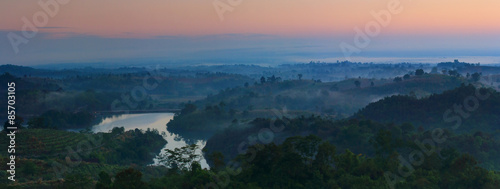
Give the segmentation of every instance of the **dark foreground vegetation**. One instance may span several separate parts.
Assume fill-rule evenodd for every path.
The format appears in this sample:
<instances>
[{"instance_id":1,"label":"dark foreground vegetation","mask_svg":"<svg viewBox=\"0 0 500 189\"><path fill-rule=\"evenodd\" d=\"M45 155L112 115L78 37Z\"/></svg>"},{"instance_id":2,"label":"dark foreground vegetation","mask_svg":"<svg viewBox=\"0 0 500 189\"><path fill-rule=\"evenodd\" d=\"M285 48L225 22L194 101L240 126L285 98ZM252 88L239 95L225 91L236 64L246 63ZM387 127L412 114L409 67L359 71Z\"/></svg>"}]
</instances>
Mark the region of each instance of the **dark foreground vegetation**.
<instances>
[{"instance_id":1,"label":"dark foreground vegetation","mask_svg":"<svg viewBox=\"0 0 500 189\"><path fill-rule=\"evenodd\" d=\"M12 186L29 188L34 187L46 187L61 186L66 179L87 179L86 185L92 185L92 180L97 178L97 174L101 171L107 171L111 173L115 173L122 169L131 166L142 167L152 163L152 159L158 154L160 150L166 143L162 136L155 130L142 131L138 130L124 131L123 128L114 128L112 132L95 134L89 133L80 133L49 129L25 129L17 130L16 147L16 158L17 172L16 177L17 181L13 184L7 180L8 173L1 171L2 176L1 181L4 184L8 183ZM10 160L6 150L0 153L1 162L3 170L8 170L7 164ZM8 144L8 137L0 137L0 144ZM7 134L2 131L2 135Z\"/></svg>"},{"instance_id":2,"label":"dark foreground vegetation","mask_svg":"<svg viewBox=\"0 0 500 189\"><path fill-rule=\"evenodd\" d=\"M500 173L482 168L474 157L468 154L464 154L451 150L436 151L423 155L421 159L410 161L405 154L395 151L384 151L373 156L362 154L354 153L349 150L340 150L331 143L313 135L304 136L288 137L282 144L256 144L248 147L247 152L239 155L228 164L224 163L220 154L212 156L214 164L211 170L202 169L198 163L192 163L189 167L166 169L162 167L153 167L125 166L102 164L96 164L84 162L77 166L61 180L47 180L36 177L46 170L45 161L37 160L19 160L23 165L22 172L37 181L9 185L13 188L21 187L36 188L180 188L311 188L457 188L500 188ZM384 138L374 138L379 142L383 142Z\"/></svg>"},{"instance_id":3,"label":"dark foreground vegetation","mask_svg":"<svg viewBox=\"0 0 500 189\"><path fill-rule=\"evenodd\" d=\"M495 89L499 75L485 76L500 73L496 67L456 62L433 65L425 64L380 64L341 62L331 64L312 62L308 64L282 65L274 68L240 65L186 67L174 69L159 68L151 69L143 68L43 70L9 65L0 67L11 72L0 75L0 82L15 81L19 112L15 122L19 128L16 140L16 182L7 181L8 172L0 172L0 188L236 188L454 188L500 188L500 94ZM204 134L211 136L202 151L211 168L202 170L196 144L169 150L158 156L166 142L157 130L129 130L115 128L108 133L91 133L88 128L108 111L147 110L156 111L175 110L176 114L173 120L166 124L169 133ZM10 158L5 150L0 155L0 163L3 170L7 170ZM144 96L133 97L137 87L146 89ZM0 137L0 144L7 147L8 137ZM160 165L151 165L155 157ZM73 133L66 130L82 130Z\"/></svg>"},{"instance_id":4,"label":"dark foreground vegetation","mask_svg":"<svg viewBox=\"0 0 500 189\"><path fill-rule=\"evenodd\" d=\"M397 152L369 157L363 154L356 154L348 150L339 152L334 145L310 134L306 137L292 137L287 139L280 145L272 144L258 144L249 147L247 153L238 156L234 161L236 166L226 166L221 162L210 170L202 169L198 163L194 163L187 169L171 169L159 177L151 179L144 179L143 172L152 170L141 171L135 168L123 169L115 174L104 171L100 172L94 183L96 188L199 188L324 188L479 188L498 188L500 184L500 173L493 171L489 171L477 165L479 163L471 155L454 152L446 153L446 158L440 158L439 153L431 153L419 161L417 166L401 161ZM76 184L91 182L90 178L78 178L70 177L60 184L64 187L77 188L86 188Z\"/></svg>"},{"instance_id":5,"label":"dark foreground vegetation","mask_svg":"<svg viewBox=\"0 0 500 189\"><path fill-rule=\"evenodd\" d=\"M219 131L239 122L248 122L256 118L263 118L276 117L274 111L285 111L290 116L310 115L314 114L335 119L341 119L349 117L360 109L373 102L395 94L407 95L411 98L421 98L458 87L467 80L463 78L436 74L427 74L410 78L400 82L396 82L388 80L353 79L337 82L326 83L308 80L297 80L277 81L269 78L261 80L265 82L224 90L216 95L211 95L204 99L187 104L183 108L168 125L169 131L178 132L194 132ZM376 83L372 87L369 83ZM360 83L356 87L356 81Z\"/></svg>"},{"instance_id":6,"label":"dark foreground vegetation","mask_svg":"<svg viewBox=\"0 0 500 189\"><path fill-rule=\"evenodd\" d=\"M500 126L498 125L500 118L500 93L493 89L477 88L472 85L462 85L455 89L447 91L441 94L434 94L428 97L422 98L418 98L403 95L387 97L382 100L371 104L360 110L355 116L382 122L389 122L400 123L409 122L427 129L439 127L443 127L455 130L459 132L481 131L491 133L500 132Z\"/></svg>"}]
</instances>

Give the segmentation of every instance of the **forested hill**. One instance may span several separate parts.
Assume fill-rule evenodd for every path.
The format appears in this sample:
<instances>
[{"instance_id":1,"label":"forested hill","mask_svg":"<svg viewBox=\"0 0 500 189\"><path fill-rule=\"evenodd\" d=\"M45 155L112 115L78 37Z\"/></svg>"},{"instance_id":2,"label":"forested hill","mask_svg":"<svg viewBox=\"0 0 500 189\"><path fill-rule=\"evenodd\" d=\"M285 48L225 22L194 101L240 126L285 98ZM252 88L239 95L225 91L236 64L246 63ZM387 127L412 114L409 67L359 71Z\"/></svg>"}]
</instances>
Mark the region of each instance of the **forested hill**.
<instances>
[{"instance_id":1,"label":"forested hill","mask_svg":"<svg viewBox=\"0 0 500 189\"><path fill-rule=\"evenodd\" d=\"M336 82L323 82L316 80L282 80L271 77L266 78L262 77L261 82L224 90L215 95L210 95L205 99L197 101L192 104L187 104L181 114L175 116L173 120L167 124L170 132L192 131L215 131L226 128L234 121L242 121L275 116L272 110L287 110L287 114L292 117L299 115L320 115L336 119L340 119L349 117L370 103L391 95L400 94L422 97L459 87L462 82L468 82L464 78L437 74L427 74L416 76L407 76L404 80L372 79L357 78Z\"/></svg>"},{"instance_id":2,"label":"forested hill","mask_svg":"<svg viewBox=\"0 0 500 189\"><path fill-rule=\"evenodd\" d=\"M401 123L408 122L426 129L435 128L446 128L453 129L458 132L480 131L495 132L499 132L500 114L500 93L492 89L478 88L472 85L462 85L455 89L443 92L442 94L435 94L425 98L418 99L414 97L398 95L384 98L383 100L370 104L354 115L354 117L360 117L381 122L388 122Z\"/></svg>"},{"instance_id":3,"label":"forested hill","mask_svg":"<svg viewBox=\"0 0 500 189\"><path fill-rule=\"evenodd\" d=\"M195 102L196 105L200 107L217 104L224 102L227 108L232 108L239 111L276 108L280 109L286 106L290 110L312 111L321 114L350 116L363 107L384 97L396 94L410 94L416 96L428 96L435 93L440 93L444 91L458 87L461 83L467 82L464 78L435 74L428 74L419 76L412 76L400 81L389 79L367 79L363 78L353 79L349 79L337 82L323 82L316 80L287 80L281 81L272 77L262 78L260 82L222 91L222 92L216 95L209 96L205 99Z\"/></svg>"}]
</instances>

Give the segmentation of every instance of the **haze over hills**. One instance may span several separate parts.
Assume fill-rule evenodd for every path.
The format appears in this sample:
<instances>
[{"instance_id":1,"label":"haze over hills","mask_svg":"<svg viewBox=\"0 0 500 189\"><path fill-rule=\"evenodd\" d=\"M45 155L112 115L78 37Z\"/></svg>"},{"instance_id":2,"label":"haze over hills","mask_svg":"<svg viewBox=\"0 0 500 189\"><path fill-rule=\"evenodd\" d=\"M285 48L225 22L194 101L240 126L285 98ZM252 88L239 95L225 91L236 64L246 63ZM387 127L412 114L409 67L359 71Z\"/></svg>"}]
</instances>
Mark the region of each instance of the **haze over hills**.
<instances>
[{"instance_id":1,"label":"haze over hills","mask_svg":"<svg viewBox=\"0 0 500 189\"><path fill-rule=\"evenodd\" d=\"M441 94L434 94L430 96L418 99L410 96L392 96L368 105L355 114L355 117L368 119L380 122L401 124L404 123L411 123L414 125L421 126L425 129L432 129L438 127L447 128L456 132L464 132L479 131L491 133L500 132L500 128L498 124L500 120L500 94L496 91L492 89L488 89L480 90L471 85L463 85L453 90L448 90Z\"/></svg>"},{"instance_id":2,"label":"haze over hills","mask_svg":"<svg viewBox=\"0 0 500 189\"><path fill-rule=\"evenodd\" d=\"M434 129L446 130L446 134L449 138L446 144L447 148L454 148L460 151L475 154L485 166L496 170L500 170L500 165L497 160L500 156L498 152L500 145L498 141L500 137L499 116L500 97L498 91L483 88L480 90L471 85L463 85L456 88L418 99L414 96L404 95L391 96L370 104L363 108L352 117L335 121L326 117L314 115L293 117L293 115L287 114L282 117L276 115L269 119L258 118L248 123L233 122L231 126L217 134L208 141L205 150L209 153L222 152L228 161L237 156L240 152L237 145L256 137L261 137L262 129L275 127L281 128L280 132L271 134L272 141L277 144L284 142L286 138L297 135L304 136L312 134L329 141L336 146L339 152L348 149L354 152L374 156L378 149L369 147L375 144L375 139L380 132L389 132L390 143L386 153L399 148L398 153L409 153L406 148L412 148L411 141L421 137L425 139ZM478 89L483 98L473 111L464 110L464 106L476 106L463 104L463 99L475 95ZM455 104L459 104L461 110L467 114L459 114L458 110L453 108ZM480 155L482 150L490 155ZM478 136L485 139L477 139L473 139ZM262 140L258 140L254 143L262 143ZM464 144L468 141L474 144ZM445 112L455 109L449 113ZM467 117L458 117L464 115Z\"/></svg>"},{"instance_id":3,"label":"haze over hills","mask_svg":"<svg viewBox=\"0 0 500 189\"><path fill-rule=\"evenodd\" d=\"M339 119L348 117L370 103L391 95L412 95L416 97L424 97L460 86L466 79L451 76L430 74L421 76L413 76L401 81L369 79L350 79L338 82L322 82L306 80L299 80L279 81L270 77L266 81L257 83L222 91L218 94L209 96L205 99L193 102L195 107L188 115L181 114L169 123L169 130L173 131L177 129L187 131L196 131L200 129L214 131L230 126L235 119L250 120L255 117L274 117L272 110L279 110L286 109L290 115L307 115L314 114ZM219 115L224 117L213 117L213 113ZM210 108L217 108L218 113ZM206 120L214 120L213 124Z\"/></svg>"},{"instance_id":4,"label":"haze over hills","mask_svg":"<svg viewBox=\"0 0 500 189\"><path fill-rule=\"evenodd\" d=\"M155 104L151 107L147 105L136 108L143 109L179 108L189 101L195 102L201 108L208 104L216 105L223 101L231 108L241 112L252 109L266 109L287 106L289 109L329 114L342 117L348 116L369 103L393 94L411 94L420 97L450 89L470 80L473 73L482 73L484 84L494 87L498 79L487 74L495 73L498 67L487 66L457 62L453 63L441 63L436 65L424 64L378 64L345 62L333 63L320 63L313 62L306 64L281 65L277 67L268 67L241 65L207 66L172 68L148 67L123 67L115 69L86 67L82 68L55 70L9 65L1 65L2 71L13 75L19 83L18 89L29 91L20 94L31 100L25 101L21 111L32 110L25 113L43 112L52 109L63 110L57 104L85 97L89 101L100 102L99 105L89 106L79 105L69 106L65 109L79 109L87 111L109 110L112 100L120 99L119 94L128 94L134 87L143 85L143 78L150 75L159 81L159 86L147 92L146 104ZM432 73L421 76L414 76L417 69ZM393 82L396 77L401 77L401 82ZM308 102L306 106L293 102ZM269 82L262 83L262 77ZM4 81L14 78L9 76ZM255 97L247 98L249 94ZM200 100L208 96L206 100Z\"/></svg>"},{"instance_id":5,"label":"haze over hills","mask_svg":"<svg viewBox=\"0 0 500 189\"><path fill-rule=\"evenodd\" d=\"M89 0L81 1L59 0L28 1L2 0L0 4L0 97L0 121L3 125L0 136L0 188L161 189L286 189L395 188L500 189L500 24L500 1L412 0L369 1L365 0L315 0L311 1L263 0L160 1L156 0Z\"/></svg>"},{"instance_id":6,"label":"haze over hills","mask_svg":"<svg viewBox=\"0 0 500 189\"><path fill-rule=\"evenodd\" d=\"M298 79L298 74L302 74L303 78L327 81L339 81L348 78L355 78L359 77L368 78L388 78L410 74L417 69L422 69L426 72L449 74L449 71L454 71L465 76L468 73L472 74L476 72L481 73L485 76L498 73L500 69L499 65L491 64L483 64L476 62L471 63L461 62L457 59L453 61L449 61L425 63L418 63L402 62L390 63L382 62L378 63L366 62L333 61L329 62L321 61L311 61L308 63L299 63L268 65L254 64L213 64L177 65L158 63L150 63L144 62L135 64L124 62L120 64L110 63L97 63L93 64L85 63L80 64L76 63L56 64L51 64L44 67L37 66L31 67L11 65L1 65L2 70L18 76L28 75L39 76L49 76L56 77L73 76L78 74L119 73L126 73L145 72L160 69L167 74L180 74L188 72L216 72L231 73L245 75L258 79L262 76L270 77L272 75L286 79Z\"/></svg>"},{"instance_id":7,"label":"haze over hills","mask_svg":"<svg viewBox=\"0 0 500 189\"><path fill-rule=\"evenodd\" d=\"M431 129L442 128L448 139L440 145L440 152L430 153L415 178L409 178L402 185L417 186L421 179L432 180L431 185L440 186L465 182L494 186L500 184L497 178L499 168L498 115L499 96L497 91L499 68L494 66L456 62L432 64L379 64L343 62L334 63L312 62L305 64L290 64L271 67L248 65L183 66L174 68L146 67L43 69L3 64L0 82L16 82L17 116L16 123L28 126L19 133L29 134L32 138L20 137L19 151L27 159L19 160L26 167L19 170L21 174L30 174L19 181L24 187L55 186L71 187L73 183L80 183L87 188L96 185L119 186L126 181L119 180L123 175L132 174L137 185L154 188L165 186L202 186L216 180L208 175L224 174L224 166L235 162L243 168L241 174L234 176L228 185L238 188L248 183L263 183L267 177L260 177L271 173L281 176L279 181L290 180L281 185L340 186L348 187L356 185L354 181L360 179L381 187L387 185L384 172L397 170L393 162L398 155L407 157L420 148L414 141L423 141L432 136ZM106 134L92 134L90 129L99 121L116 119L116 115L104 113L114 111L127 116L127 111L150 112L174 111L173 119L164 124L169 134L192 145L163 150L168 156L157 155L163 166L146 166L158 152L166 137L156 130L125 130L118 125ZM462 122L458 130L448 127L449 122L440 120L442 113L475 92L476 87L489 87L490 98L486 100ZM58 175L58 171L50 168L55 162L66 166L63 147L77 148L88 137L103 137L104 144L80 155L81 163L72 168L75 172ZM323 179L312 178L284 170L290 162L303 172L322 169ZM466 169L476 170L471 178L482 178L481 182L455 175L456 170L460 169L463 161L470 162ZM308 151L334 160L339 163L333 168L304 155ZM210 166L210 170L202 169L196 160L199 140L204 146L202 154ZM429 174L439 172L443 180L435 181ZM55 135L67 142L63 145L48 135ZM133 97L141 86L147 92ZM29 179L43 178L41 182L33 183ZM65 182L57 184L57 178L64 178ZM25 151L33 151L35 155L25 155ZM277 183L270 182L265 186L273 186ZM250 162L245 159L257 155ZM265 157L272 157L272 166L269 161ZM192 182L194 177L203 179ZM116 180L107 182L111 176ZM440 159L443 154L448 158ZM359 162L352 165L348 162Z\"/></svg>"}]
</instances>

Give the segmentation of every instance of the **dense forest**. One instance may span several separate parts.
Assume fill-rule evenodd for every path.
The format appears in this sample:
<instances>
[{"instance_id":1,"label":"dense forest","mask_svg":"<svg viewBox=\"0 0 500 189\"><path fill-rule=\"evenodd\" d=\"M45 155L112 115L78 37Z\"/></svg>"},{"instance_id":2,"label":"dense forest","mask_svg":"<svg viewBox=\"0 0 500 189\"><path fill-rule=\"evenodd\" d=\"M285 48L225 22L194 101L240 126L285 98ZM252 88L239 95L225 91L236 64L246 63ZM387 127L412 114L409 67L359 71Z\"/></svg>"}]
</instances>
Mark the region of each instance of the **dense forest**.
<instances>
[{"instance_id":1,"label":"dense forest","mask_svg":"<svg viewBox=\"0 0 500 189\"><path fill-rule=\"evenodd\" d=\"M306 188L368 188L428 188L498 188L500 184L500 173L487 170L478 166L478 162L472 156L451 151L446 158L442 158L436 153L432 153L417 162L411 161L411 164L397 158L401 155L395 152L387 156L368 157L363 154L356 154L348 150L340 151L335 146L313 135L303 137L299 136L287 138L282 144L257 144L249 147L247 152L240 155L233 161L237 166L225 166L223 162L218 164L211 170L201 169L199 165L195 163L189 168L180 170L176 169L170 171L164 176L146 181L141 180L142 173L134 169L127 169L114 175L101 174L95 188L122 188L127 186L137 188L163 188L167 186L171 188ZM114 177L114 181L111 181L110 177Z\"/></svg>"},{"instance_id":2,"label":"dense forest","mask_svg":"<svg viewBox=\"0 0 500 189\"><path fill-rule=\"evenodd\" d=\"M142 69L138 70L131 69L136 72L123 73L119 70L109 70L114 73L91 73L84 75L68 75L62 78L23 76L15 76L7 72L0 75L0 82L16 82L18 114L26 118L41 116L49 117L57 112L64 112L74 114L81 112L85 114L91 114L95 117L101 112L113 111L121 113L140 110L153 110L178 109L180 105L188 101L197 100L231 87L253 81L251 78L242 75L219 73L199 73L189 72L185 74L169 75L168 70L156 70L148 72ZM69 124L68 128L78 127L83 128L89 124L83 123ZM6 112L0 112L0 121L5 122ZM7 88L0 88L1 96L5 97ZM0 105L6 106L7 101L1 101ZM66 127L67 125L61 124L57 127Z\"/></svg>"},{"instance_id":3,"label":"dense forest","mask_svg":"<svg viewBox=\"0 0 500 189\"><path fill-rule=\"evenodd\" d=\"M228 161L244 151L246 146L261 143L268 143L271 141L279 145L289 137L313 134L335 145L340 151L349 150L357 154L363 154L370 157L383 154L388 155L394 151L404 154L419 148L415 141L423 141L428 138L432 138L433 130L425 130L421 127L415 127L411 123L407 123L400 125L392 124L384 124L368 120L349 119L336 121L326 119L316 116L292 118L291 120L286 118L273 120L269 119L257 119L243 129L234 127L225 130L217 134L210 139L204 149L207 154L218 152L222 153L226 157L225 161ZM485 132L478 131L465 134L459 134L455 133L451 130L443 128L437 128L437 131L442 132L446 136L447 140L439 145L445 151L456 151L473 155L480 160L483 167L493 170L500 170L500 162L497 161L500 157L500 144L498 141L498 136Z\"/></svg>"},{"instance_id":4,"label":"dense forest","mask_svg":"<svg viewBox=\"0 0 500 189\"><path fill-rule=\"evenodd\" d=\"M79 133L52 129L36 129L29 128L18 130L17 134L16 159L18 167L18 182L12 186L15 188L20 187L25 187L44 186L49 187L60 186L60 179L67 179L71 177L78 177L76 179L87 179L86 185L92 185L92 180L97 179L97 176L100 171L107 171L111 173L115 173L131 165L144 166L152 163L152 160L160 150L167 143L156 130L150 130L144 131L136 130L126 131L122 128L115 128L109 133L101 133L95 134L83 132ZM7 171L9 159L7 155L7 151L0 152L2 168ZM7 172L2 171L2 178L0 182L7 183ZM7 144L9 138L3 136L0 140L0 144ZM6 135L5 130L1 134Z\"/></svg>"},{"instance_id":5,"label":"dense forest","mask_svg":"<svg viewBox=\"0 0 500 189\"><path fill-rule=\"evenodd\" d=\"M387 97L377 102L370 104L358 112L355 116L382 122L392 122L400 124L405 122L409 122L427 129L441 127L455 130L458 132L467 132L478 131L499 134L500 130L498 123L500 119L500 93L492 89L480 88L470 85L462 85L455 89L443 92L442 94L434 94L428 97L422 98L418 98L402 95Z\"/></svg>"},{"instance_id":6,"label":"dense forest","mask_svg":"<svg viewBox=\"0 0 500 189\"><path fill-rule=\"evenodd\" d=\"M16 150L17 182L7 181L8 172L2 172L2 185L11 188L434 188L500 188L500 131L497 126L500 121L500 97L496 67L457 62L434 64L378 64L343 62L333 63L311 62L307 64L281 65L274 68L251 65L222 65L169 68L142 68L138 67L104 68L41 69L8 65L2 66L1 82L16 81L18 139ZM94 133L90 128L104 119L132 112L174 112L173 119L163 124L176 142L184 136L190 136L186 146L165 150L166 134L153 129L128 129L116 127L106 133ZM10 158L4 150L0 155L0 162L7 171ZM202 168L200 156L207 160L210 169ZM1 137L0 144L9 144L9 137ZM205 146L198 146L196 142L207 138ZM190 135L204 134L201 139ZM5 129L9 123L2 120Z\"/></svg>"},{"instance_id":7,"label":"dense forest","mask_svg":"<svg viewBox=\"0 0 500 189\"><path fill-rule=\"evenodd\" d=\"M189 104L185 104L182 110L168 125L169 131L217 131L228 127L236 122L248 122L256 118L274 117L273 111L285 109L290 116L307 115L315 114L336 119L341 119L349 117L363 107L384 97L396 94L407 95L414 97L424 97L460 86L464 82L468 79L453 76L432 74L409 77L403 81L397 82L390 80L350 79L338 82L329 82L325 83L311 80L292 80L280 81L272 76L268 78L262 78L261 82L225 90L220 93Z\"/></svg>"}]
</instances>

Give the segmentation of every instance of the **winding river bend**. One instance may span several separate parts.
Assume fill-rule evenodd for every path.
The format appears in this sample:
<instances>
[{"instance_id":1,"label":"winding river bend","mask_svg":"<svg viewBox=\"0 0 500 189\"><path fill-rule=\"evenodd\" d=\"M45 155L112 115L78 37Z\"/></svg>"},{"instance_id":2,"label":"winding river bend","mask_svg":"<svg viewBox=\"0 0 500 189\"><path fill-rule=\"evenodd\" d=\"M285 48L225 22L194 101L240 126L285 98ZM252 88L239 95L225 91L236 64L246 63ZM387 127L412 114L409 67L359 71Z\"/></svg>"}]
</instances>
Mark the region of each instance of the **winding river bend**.
<instances>
[{"instance_id":1,"label":"winding river bend","mask_svg":"<svg viewBox=\"0 0 500 189\"><path fill-rule=\"evenodd\" d=\"M196 153L201 155L200 163L203 168L210 168L203 156L201 149L205 146L207 138L204 138L207 136L202 136L195 134L190 133L188 137L188 135L183 136L176 134L168 132L166 128L166 124L173 118L174 114L172 113L145 113L143 114L126 114L116 115L103 119L99 124L92 126L92 131L96 133L99 132L109 132L112 128L117 127L124 127L126 131L136 129L147 130L148 128L153 129L157 129L163 136L167 142L167 143L163 148L161 153L163 153L163 149L173 149L182 147L188 144L197 144L199 148ZM154 164L158 164L158 160L154 159Z\"/></svg>"}]
</instances>

